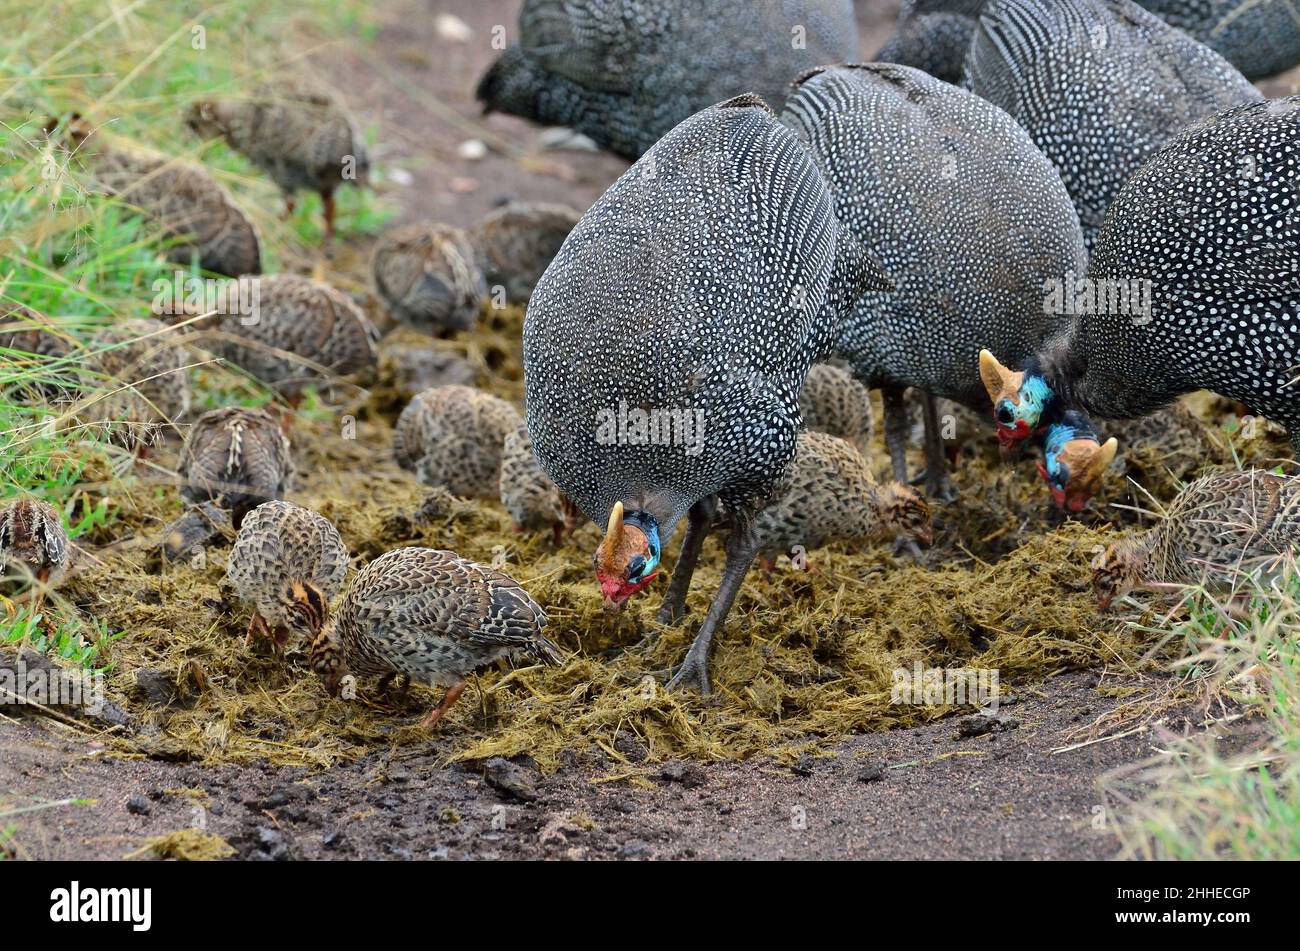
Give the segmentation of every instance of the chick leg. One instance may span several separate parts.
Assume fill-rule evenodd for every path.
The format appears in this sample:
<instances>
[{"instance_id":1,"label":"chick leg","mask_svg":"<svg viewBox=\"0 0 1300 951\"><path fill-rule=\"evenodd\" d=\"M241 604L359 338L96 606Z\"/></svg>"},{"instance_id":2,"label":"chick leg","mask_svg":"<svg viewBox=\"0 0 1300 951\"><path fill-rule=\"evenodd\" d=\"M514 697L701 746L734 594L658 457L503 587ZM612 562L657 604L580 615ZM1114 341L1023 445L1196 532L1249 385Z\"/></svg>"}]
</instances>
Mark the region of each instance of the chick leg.
<instances>
[{"instance_id":1,"label":"chick leg","mask_svg":"<svg viewBox=\"0 0 1300 951\"><path fill-rule=\"evenodd\" d=\"M702 548L716 515L717 507L717 497L709 497L694 504L688 512L688 525L681 552L674 568L671 580L658 614L657 621L662 624L674 624L681 620L685 613L685 604L691 580Z\"/></svg>"},{"instance_id":2,"label":"chick leg","mask_svg":"<svg viewBox=\"0 0 1300 951\"><path fill-rule=\"evenodd\" d=\"M430 712L418 725L423 729L431 729L456 702L465 688L466 680L462 680L449 689L440 705Z\"/></svg>"},{"instance_id":3,"label":"chick leg","mask_svg":"<svg viewBox=\"0 0 1300 951\"><path fill-rule=\"evenodd\" d=\"M287 220L293 217L296 207L296 196L291 192L285 192L283 196L284 198L284 211L282 217L283 220Z\"/></svg>"},{"instance_id":4,"label":"chick leg","mask_svg":"<svg viewBox=\"0 0 1300 951\"><path fill-rule=\"evenodd\" d=\"M710 688L708 669L714 635L723 625L758 550L758 542L754 528L752 514L735 512L736 524L726 542L726 565L721 585L697 634L681 666L668 685L669 689L681 689L692 685L703 695L708 695Z\"/></svg>"},{"instance_id":5,"label":"chick leg","mask_svg":"<svg viewBox=\"0 0 1300 951\"><path fill-rule=\"evenodd\" d=\"M908 479L906 457L907 440L910 428L910 420L905 397L905 389L901 387L882 387L881 392L885 418L884 424L886 442L890 456L894 477L897 481L906 483Z\"/></svg>"},{"instance_id":6,"label":"chick leg","mask_svg":"<svg viewBox=\"0 0 1300 951\"><path fill-rule=\"evenodd\" d=\"M947 469L947 464L937 408L937 402L933 394L925 393L922 399L926 455L925 492L932 498L950 502L952 497L952 491Z\"/></svg>"},{"instance_id":7,"label":"chick leg","mask_svg":"<svg viewBox=\"0 0 1300 951\"><path fill-rule=\"evenodd\" d=\"M335 216L335 209L334 194L332 192L322 195L325 225L324 244L328 245L332 244L335 234L334 222Z\"/></svg>"}]
</instances>

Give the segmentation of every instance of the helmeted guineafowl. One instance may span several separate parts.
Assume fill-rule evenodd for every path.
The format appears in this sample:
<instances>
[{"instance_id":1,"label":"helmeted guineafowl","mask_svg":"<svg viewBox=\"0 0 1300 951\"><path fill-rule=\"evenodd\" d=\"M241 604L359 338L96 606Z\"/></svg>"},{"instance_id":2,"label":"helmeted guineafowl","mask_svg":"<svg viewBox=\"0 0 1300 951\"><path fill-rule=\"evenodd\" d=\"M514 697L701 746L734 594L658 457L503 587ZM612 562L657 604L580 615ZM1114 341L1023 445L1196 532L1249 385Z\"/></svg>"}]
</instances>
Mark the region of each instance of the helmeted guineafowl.
<instances>
[{"instance_id":1,"label":"helmeted guineafowl","mask_svg":"<svg viewBox=\"0 0 1300 951\"><path fill-rule=\"evenodd\" d=\"M833 192L836 214L897 284L895 291L864 294L839 334L839 353L869 387L881 387L886 411L885 431L897 480L906 481L905 447L909 425L903 391L908 387L988 411L974 357L991 339L1027 357L1067 319L1044 311L1044 282L1086 266L1078 220L1056 170L1008 115L982 99L912 68L888 64L829 68L802 78L783 118L807 142ZM926 400L928 491L944 493L945 461L933 398Z\"/></svg>"},{"instance_id":2,"label":"helmeted guineafowl","mask_svg":"<svg viewBox=\"0 0 1300 951\"><path fill-rule=\"evenodd\" d=\"M525 0L519 16L518 43L507 49L480 81L476 94L486 111L503 111L547 124L568 126L587 135L605 149L635 159L675 125L697 111L728 98L750 91L778 104L792 80L810 67L857 58L857 33L851 0L783 0L779 3L744 0L592 0L579 4L561 0Z\"/></svg>"},{"instance_id":3,"label":"helmeted guineafowl","mask_svg":"<svg viewBox=\"0 0 1300 951\"><path fill-rule=\"evenodd\" d=\"M999 427L1012 439L1026 436L1074 405L1102 418L1131 418L1148 414L1187 392L1208 388L1288 427L1293 446L1300 452L1300 140L1300 97L1249 104L1211 117L1186 130L1144 164L1123 187L1108 214L1088 269L1089 287L1106 292L1105 306L1082 307L1073 330L1014 373L988 355L982 357Z\"/></svg>"},{"instance_id":4,"label":"helmeted guineafowl","mask_svg":"<svg viewBox=\"0 0 1300 951\"><path fill-rule=\"evenodd\" d=\"M1143 0L1138 0L1141 6L1158 15L1172 26L1181 29L1220 54L1250 79L1261 79L1286 70L1300 62L1300 8L1286 0Z\"/></svg>"},{"instance_id":5,"label":"helmeted guineafowl","mask_svg":"<svg viewBox=\"0 0 1300 951\"><path fill-rule=\"evenodd\" d=\"M1108 207L1127 178L1175 133L1209 114L1261 98L1253 86L1222 57L1128 0L991 0L981 17L965 66L965 86L1009 113L1057 167L1078 212L1087 248L1091 249Z\"/></svg>"},{"instance_id":6,"label":"helmeted guineafowl","mask_svg":"<svg viewBox=\"0 0 1300 951\"><path fill-rule=\"evenodd\" d=\"M690 578L720 501L732 516L723 581L673 686L692 684L707 692L709 651L757 551L753 521L794 452L800 422L798 395L811 362L829 350L842 315L865 287L888 285L835 220L830 193L805 147L756 96L742 96L693 115L670 132L616 182L581 219L533 292L523 332L527 424L542 467L588 518L608 528L596 555L596 574L608 609L618 609L657 575L661 552L687 513L690 526L659 618L668 623L681 619Z\"/></svg>"},{"instance_id":7,"label":"helmeted guineafowl","mask_svg":"<svg viewBox=\"0 0 1300 951\"><path fill-rule=\"evenodd\" d=\"M977 18L988 0L902 0L896 31L871 59L918 68L944 81L956 84L961 80L963 66L976 26Z\"/></svg>"}]
</instances>

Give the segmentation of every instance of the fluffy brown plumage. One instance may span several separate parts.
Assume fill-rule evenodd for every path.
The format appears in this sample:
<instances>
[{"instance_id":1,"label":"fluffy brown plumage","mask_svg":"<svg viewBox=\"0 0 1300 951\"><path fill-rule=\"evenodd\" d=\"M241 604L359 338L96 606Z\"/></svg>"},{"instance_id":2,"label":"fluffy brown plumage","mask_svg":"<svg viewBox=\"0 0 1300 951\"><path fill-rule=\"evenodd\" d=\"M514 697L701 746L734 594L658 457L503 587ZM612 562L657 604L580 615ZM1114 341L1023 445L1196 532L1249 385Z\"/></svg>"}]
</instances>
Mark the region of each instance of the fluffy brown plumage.
<instances>
[{"instance_id":1,"label":"fluffy brown plumage","mask_svg":"<svg viewBox=\"0 0 1300 951\"><path fill-rule=\"evenodd\" d=\"M489 287L501 285L509 300L519 302L527 300L537 282L582 215L567 205L546 203L510 202L492 212L470 230L469 237L475 249L479 266Z\"/></svg>"},{"instance_id":2,"label":"fluffy brown plumage","mask_svg":"<svg viewBox=\"0 0 1300 951\"><path fill-rule=\"evenodd\" d=\"M69 163L89 189L112 196L139 208L160 225L173 242L166 253L172 261L188 265L195 257L204 270L230 276L261 273L260 240L256 227L227 190L201 165L112 142L82 119L73 118L63 139L72 155Z\"/></svg>"},{"instance_id":3,"label":"fluffy brown plumage","mask_svg":"<svg viewBox=\"0 0 1300 951\"><path fill-rule=\"evenodd\" d=\"M418 395L401 413L393 433L393 447L396 460L401 467L413 472L422 483L432 486L442 486L459 496L494 499L499 496L504 440L520 426L521 416L508 402L472 387L453 385L431 388Z\"/></svg>"},{"instance_id":4,"label":"fluffy brown plumage","mask_svg":"<svg viewBox=\"0 0 1300 951\"><path fill-rule=\"evenodd\" d=\"M526 425L521 421L516 429L506 435L502 450L500 485L500 500L513 519L516 531L538 532L548 530L552 531L557 544L576 527L577 513L575 508L568 503L558 488L542 469L533 452Z\"/></svg>"},{"instance_id":5,"label":"fluffy brown plumage","mask_svg":"<svg viewBox=\"0 0 1300 951\"><path fill-rule=\"evenodd\" d=\"M1280 575L1285 565L1293 565L1300 552L1300 476L1284 476L1260 469L1220 471L1205 476L1188 485L1169 507L1164 518L1154 528L1107 547L1094 562L1093 586L1103 607L1137 587L1155 584L1204 584L1226 589L1242 574L1255 574L1265 581Z\"/></svg>"},{"instance_id":6,"label":"fluffy brown plumage","mask_svg":"<svg viewBox=\"0 0 1300 951\"><path fill-rule=\"evenodd\" d=\"M517 582L503 574L445 551L413 547L391 551L374 560L354 578L336 611L312 646L311 665L331 694L336 694L344 677L404 675L409 679L448 688L445 698L422 722L421 727L432 727L459 697L467 675L503 657L520 656L555 666L563 661L559 649L541 634L547 622L546 614Z\"/></svg>"},{"instance_id":7,"label":"fluffy brown plumage","mask_svg":"<svg viewBox=\"0 0 1300 951\"><path fill-rule=\"evenodd\" d=\"M396 319L424 329L439 330L465 330L473 326L488 290L468 236L460 229L451 226L426 222L395 228L384 233L376 243L372 260L372 272L375 288Z\"/></svg>"},{"instance_id":8,"label":"fluffy brown plumage","mask_svg":"<svg viewBox=\"0 0 1300 951\"><path fill-rule=\"evenodd\" d=\"M210 349L296 402L308 384L372 372L377 365L375 342L378 333L364 313L345 293L323 283L293 274L277 274L244 281L239 294L221 295L215 314L199 324Z\"/></svg>"},{"instance_id":9,"label":"fluffy brown plumage","mask_svg":"<svg viewBox=\"0 0 1300 951\"><path fill-rule=\"evenodd\" d=\"M313 641L327 620L329 603L337 596L347 571L349 555L336 528L322 515L285 501L270 501L256 507L244 518L227 564L227 577L237 596L255 607L248 629L249 642L256 633L270 638L278 649L283 649L294 634Z\"/></svg>"},{"instance_id":10,"label":"fluffy brown plumage","mask_svg":"<svg viewBox=\"0 0 1300 951\"><path fill-rule=\"evenodd\" d=\"M165 429L172 429L188 413L192 399L192 389L187 368L193 361L185 347L174 344L175 332L158 320L142 318L118 323L98 333L92 342L87 365L98 378L92 382L105 390L105 396L89 404L86 411L87 418L106 427L115 441L127 447L140 449L154 443Z\"/></svg>"},{"instance_id":11,"label":"fluffy brown plumage","mask_svg":"<svg viewBox=\"0 0 1300 951\"><path fill-rule=\"evenodd\" d=\"M783 554L791 555L799 566L807 568L806 552L836 541L859 543L904 538L929 546L933 539L930 508L918 491L897 482L878 485L860 451L846 440L821 432L803 432L798 437L795 454L768 505L757 514L754 527L760 542L759 554L769 565Z\"/></svg>"},{"instance_id":12,"label":"fluffy brown plumage","mask_svg":"<svg viewBox=\"0 0 1300 951\"><path fill-rule=\"evenodd\" d=\"M57 585L65 575L69 562L70 542L61 517L56 509L44 501L27 498L13 501L0 511L0 567L4 567L6 576L34 580L36 604L38 609L47 588Z\"/></svg>"},{"instance_id":13,"label":"fluffy brown plumage","mask_svg":"<svg viewBox=\"0 0 1300 951\"><path fill-rule=\"evenodd\" d=\"M243 407L224 407L204 413L191 429L182 452L179 467L183 498L196 503L211 499L232 512L233 523L238 526L249 509L267 500L278 499L290 488L294 472L289 442L276 419L263 410Z\"/></svg>"},{"instance_id":14,"label":"fluffy brown plumage","mask_svg":"<svg viewBox=\"0 0 1300 951\"><path fill-rule=\"evenodd\" d=\"M868 389L843 368L830 364L819 363L811 366L799 396L799 407L807 430L826 433L850 441L863 452L867 451L873 427L873 413Z\"/></svg>"},{"instance_id":15,"label":"fluffy brown plumage","mask_svg":"<svg viewBox=\"0 0 1300 951\"><path fill-rule=\"evenodd\" d=\"M46 318L23 306L0 303L0 349L14 352L4 357L14 389L25 389L47 399L56 399L64 387L48 379L52 370L62 376L71 373L73 365L55 368L49 362L67 357L73 350L75 342ZM25 382L19 375L28 367L39 372L40 380ZM46 360L31 360L20 355L31 354Z\"/></svg>"},{"instance_id":16,"label":"fluffy brown plumage","mask_svg":"<svg viewBox=\"0 0 1300 951\"><path fill-rule=\"evenodd\" d=\"M354 118L333 94L303 80L289 80L265 85L247 99L198 101L191 105L185 119L191 130L205 138L220 137L269 175L283 191L288 212L292 213L296 192L302 188L317 192L323 198L326 240L331 240L334 230L334 193L341 184L366 184L369 176L369 153Z\"/></svg>"}]
</instances>

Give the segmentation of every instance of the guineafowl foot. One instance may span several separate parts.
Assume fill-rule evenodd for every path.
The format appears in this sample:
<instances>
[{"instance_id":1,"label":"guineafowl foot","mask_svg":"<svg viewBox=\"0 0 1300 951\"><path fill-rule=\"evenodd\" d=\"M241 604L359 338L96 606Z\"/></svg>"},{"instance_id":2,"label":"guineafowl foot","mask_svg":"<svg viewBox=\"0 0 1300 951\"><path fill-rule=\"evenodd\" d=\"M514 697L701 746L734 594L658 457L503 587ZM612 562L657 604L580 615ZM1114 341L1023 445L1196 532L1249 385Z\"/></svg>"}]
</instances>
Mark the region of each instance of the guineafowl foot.
<instances>
[{"instance_id":1,"label":"guineafowl foot","mask_svg":"<svg viewBox=\"0 0 1300 951\"><path fill-rule=\"evenodd\" d=\"M466 685L466 681L461 681L448 690L441 704L433 710L420 722L419 727L426 730L434 727L459 698Z\"/></svg>"},{"instance_id":2,"label":"guineafowl foot","mask_svg":"<svg viewBox=\"0 0 1300 951\"><path fill-rule=\"evenodd\" d=\"M709 497L696 502L689 511L687 531L677 563L674 568L672 578L657 617L658 624L675 625L684 618L686 599L692 577L706 537L712 526L717 510L717 497Z\"/></svg>"},{"instance_id":3,"label":"guineafowl foot","mask_svg":"<svg viewBox=\"0 0 1300 951\"><path fill-rule=\"evenodd\" d=\"M694 689L702 696L708 696L710 692L708 669L707 645L703 651L697 649L700 645L699 638L688 652L684 661L667 685L669 690Z\"/></svg>"},{"instance_id":4,"label":"guineafowl foot","mask_svg":"<svg viewBox=\"0 0 1300 951\"><path fill-rule=\"evenodd\" d=\"M936 478L931 475L932 470L928 468L910 480L910 484L914 486L923 486L927 497L936 501L947 503L955 501L956 493L945 468L940 470L940 474Z\"/></svg>"}]
</instances>

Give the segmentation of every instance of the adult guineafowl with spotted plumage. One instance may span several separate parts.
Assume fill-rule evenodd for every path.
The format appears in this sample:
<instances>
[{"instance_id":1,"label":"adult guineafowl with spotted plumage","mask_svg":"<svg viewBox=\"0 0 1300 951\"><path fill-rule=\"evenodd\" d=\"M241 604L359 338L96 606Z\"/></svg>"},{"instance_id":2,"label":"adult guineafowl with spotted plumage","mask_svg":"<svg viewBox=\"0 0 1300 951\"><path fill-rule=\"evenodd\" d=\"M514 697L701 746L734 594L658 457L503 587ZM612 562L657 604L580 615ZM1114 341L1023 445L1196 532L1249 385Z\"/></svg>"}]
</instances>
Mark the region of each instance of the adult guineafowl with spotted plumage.
<instances>
[{"instance_id":1,"label":"adult guineafowl with spotted plumage","mask_svg":"<svg viewBox=\"0 0 1300 951\"><path fill-rule=\"evenodd\" d=\"M732 517L723 582L672 685L694 684L707 693L709 651L758 549L754 520L793 455L800 426L799 393L811 363L830 349L843 312L864 289L889 284L836 222L827 186L804 146L756 96L741 96L691 117L670 131L585 213L532 293L523 331L527 425L541 466L588 518L607 527L594 562L606 608L616 610L655 578L662 551L684 516L688 519L685 541L659 618L666 623L681 619L693 569L720 502Z\"/></svg>"},{"instance_id":2,"label":"adult guineafowl with spotted plumage","mask_svg":"<svg viewBox=\"0 0 1300 951\"><path fill-rule=\"evenodd\" d=\"M881 388L886 412L885 431L897 480L906 481L905 448L910 424L903 392L911 386L926 394L927 489L932 495L946 493L946 465L934 397L944 397L986 412L988 404L974 357L993 340L1026 358L1066 325L1069 317L1045 312L1045 282L1083 271L1086 261L1078 220L1057 172L1020 127L1003 112L978 97L911 68L887 63L823 69L801 79L787 104L784 119L807 143L831 189L838 218L889 274L897 289L863 294L839 333L838 350L864 384ZM1095 479L1092 472L1077 471L1071 491L1086 498ZM1100 447L1094 444L1093 461L1101 463Z\"/></svg>"},{"instance_id":3,"label":"adult guineafowl with spotted plumage","mask_svg":"<svg viewBox=\"0 0 1300 951\"><path fill-rule=\"evenodd\" d=\"M1079 214L1086 246L1091 250L1105 214L1122 185L1141 163L1183 128L1208 115L1261 98L1259 93L1237 70L1216 53L1127 0L991 0L982 15L965 66L965 86L1001 108L1019 122L1058 169Z\"/></svg>"},{"instance_id":4,"label":"adult guineafowl with spotted plumage","mask_svg":"<svg viewBox=\"0 0 1300 951\"><path fill-rule=\"evenodd\" d=\"M1249 79L1260 79L1285 71L1300 62L1300 15L1282 0L1137 0L1138 4L1221 55ZM872 59L918 67L945 81L957 83L981 13L991 0L902 0L896 31Z\"/></svg>"},{"instance_id":5,"label":"adult guineafowl with spotted plumage","mask_svg":"<svg viewBox=\"0 0 1300 951\"><path fill-rule=\"evenodd\" d=\"M1300 178L1300 97L1250 104L1210 117L1182 133L1143 165L1119 193L1108 215L1087 272L1093 287L1123 290L1132 298L1149 299L1149 306L1133 314L1098 308L1081 316L1072 332L1014 373L988 354L982 356L998 426L1012 438L1024 437L1075 406L1104 418L1133 418L1151 413L1185 393L1202 389L1213 390L1287 426L1295 450L1300 453Z\"/></svg>"},{"instance_id":6,"label":"adult guineafowl with spotted plumage","mask_svg":"<svg viewBox=\"0 0 1300 951\"><path fill-rule=\"evenodd\" d=\"M779 3L744 0L593 0L578 4L560 0L525 0L519 16L519 42L507 49L480 81L476 94L486 111L501 111L548 124L568 126L588 136L604 148L633 159L639 157L664 134L693 113L730 97L751 91L777 104L796 75L823 63L857 58L857 33L851 0L783 0Z\"/></svg>"}]
</instances>

